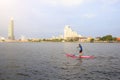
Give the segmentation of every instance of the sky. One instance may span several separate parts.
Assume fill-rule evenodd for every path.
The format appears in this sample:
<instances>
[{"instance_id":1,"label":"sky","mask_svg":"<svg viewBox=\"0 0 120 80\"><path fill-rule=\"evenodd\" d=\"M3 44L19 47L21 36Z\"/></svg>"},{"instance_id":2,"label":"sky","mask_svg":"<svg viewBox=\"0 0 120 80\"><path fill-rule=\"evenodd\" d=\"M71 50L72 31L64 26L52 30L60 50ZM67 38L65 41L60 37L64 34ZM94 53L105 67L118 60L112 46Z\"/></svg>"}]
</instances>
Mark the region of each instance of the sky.
<instances>
[{"instance_id":1,"label":"sky","mask_svg":"<svg viewBox=\"0 0 120 80\"><path fill-rule=\"evenodd\" d=\"M44 38L48 37L57 36L61 34L63 35L64 33L64 29L65 25L70 25L72 29L73 30L77 32L79 34L83 36L90 37L88 36L94 37L98 37L108 35L110 34L116 37L120 37L120 0L0 0L0 36L7 37L8 33L8 27L10 20L11 17L13 17L14 21L14 29L15 37L20 38L18 37L24 36L30 38Z\"/></svg>"}]
</instances>

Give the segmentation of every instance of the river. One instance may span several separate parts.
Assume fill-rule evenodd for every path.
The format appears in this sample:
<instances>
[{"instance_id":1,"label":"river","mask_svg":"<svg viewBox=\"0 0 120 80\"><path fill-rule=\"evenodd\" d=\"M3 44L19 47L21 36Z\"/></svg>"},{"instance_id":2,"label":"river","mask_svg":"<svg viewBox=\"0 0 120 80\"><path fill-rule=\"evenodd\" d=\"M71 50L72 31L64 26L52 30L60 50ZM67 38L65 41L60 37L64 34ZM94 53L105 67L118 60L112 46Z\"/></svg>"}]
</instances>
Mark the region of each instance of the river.
<instances>
[{"instance_id":1,"label":"river","mask_svg":"<svg viewBox=\"0 0 120 80\"><path fill-rule=\"evenodd\" d=\"M78 54L78 49L75 47L77 47L79 43L68 43L62 42L64 43L54 42L28 43L10 43L4 42L6 43L0 43L0 80L120 80L120 43L81 43L81 44L83 47L83 51L84 55L92 55L96 57L93 59L76 59L70 58L65 56L66 53Z\"/></svg>"}]
</instances>

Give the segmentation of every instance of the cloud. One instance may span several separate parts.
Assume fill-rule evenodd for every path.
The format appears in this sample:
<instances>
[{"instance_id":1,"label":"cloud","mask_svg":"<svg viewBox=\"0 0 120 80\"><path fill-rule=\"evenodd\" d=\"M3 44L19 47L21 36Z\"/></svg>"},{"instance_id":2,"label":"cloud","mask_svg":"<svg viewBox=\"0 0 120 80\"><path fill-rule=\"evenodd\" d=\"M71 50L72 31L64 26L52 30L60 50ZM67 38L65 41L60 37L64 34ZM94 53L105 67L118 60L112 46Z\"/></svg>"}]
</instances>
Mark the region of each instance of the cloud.
<instances>
[{"instance_id":1,"label":"cloud","mask_svg":"<svg viewBox=\"0 0 120 80\"><path fill-rule=\"evenodd\" d=\"M103 3L109 5L115 4L119 2L119 0L102 0Z\"/></svg>"},{"instance_id":2,"label":"cloud","mask_svg":"<svg viewBox=\"0 0 120 80\"><path fill-rule=\"evenodd\" d=\"M97 16L94 14L85 14L81 17L88 18L93 18Z\"/></svg>"},{"instance_id":3,"label":"cloud","mask_svg":"<svg viewBox=\"0 0 120 80\"><path fill-rule=\"evenodd\" d=\"M44 0L44 2L47 2L45 3L55 6L61 5L59 6L69 7L74 6L72 7L77 6L78 6L82 4L84 1L85 0Z\"/></svg>"}]
</instances>

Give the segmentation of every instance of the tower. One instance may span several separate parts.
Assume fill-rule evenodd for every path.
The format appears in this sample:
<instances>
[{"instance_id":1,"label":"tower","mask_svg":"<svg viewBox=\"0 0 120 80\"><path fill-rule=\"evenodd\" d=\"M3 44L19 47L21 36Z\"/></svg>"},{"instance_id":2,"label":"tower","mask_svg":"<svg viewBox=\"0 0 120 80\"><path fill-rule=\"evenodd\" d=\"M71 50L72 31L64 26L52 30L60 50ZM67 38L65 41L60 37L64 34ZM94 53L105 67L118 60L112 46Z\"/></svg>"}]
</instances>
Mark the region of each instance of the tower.
<instances>
[{"instance_id":1,"label":"tower","mask_svg":"<svg viewBox=\"0 0 120 80\"><path fill-rule=\"evenodd\" d=\"M14 21L12 17L10 20L10 21L8 29L8 39L10 40L14 40L15 39L14 34Z\"/></svg>"}]
</instances>

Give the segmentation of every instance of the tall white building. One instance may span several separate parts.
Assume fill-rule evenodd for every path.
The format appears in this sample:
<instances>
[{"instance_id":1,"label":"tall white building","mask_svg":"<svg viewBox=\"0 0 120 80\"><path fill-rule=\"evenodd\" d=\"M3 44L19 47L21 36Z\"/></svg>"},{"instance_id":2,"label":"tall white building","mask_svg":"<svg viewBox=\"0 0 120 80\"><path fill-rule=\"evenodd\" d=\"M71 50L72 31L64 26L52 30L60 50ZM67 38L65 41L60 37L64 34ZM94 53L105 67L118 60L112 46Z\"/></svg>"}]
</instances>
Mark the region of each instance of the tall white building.
<instances>
[{"instance_id":1,"label":"tall white building","mask_svg":"<svg viewBox=\"0 0 120 80\"><path fill-rule=\"evenodd\" d=\"M8 39L10 40L14 40L15 39L14 34L14 22L13 18L11 18L8 29Z\"/></svg>"},{"instance_id":2,"label":"tall white building","mask_svg":"<svg viewBox=\"0 0 120 80\"><path fill-rule=\"evenodd\" d=\"M80 35L76 32L71 29L69 25L66 25L64 29L64 39L70 38L81 37L81 35Z\"/></svg>"}]
</instances>

